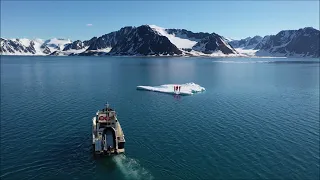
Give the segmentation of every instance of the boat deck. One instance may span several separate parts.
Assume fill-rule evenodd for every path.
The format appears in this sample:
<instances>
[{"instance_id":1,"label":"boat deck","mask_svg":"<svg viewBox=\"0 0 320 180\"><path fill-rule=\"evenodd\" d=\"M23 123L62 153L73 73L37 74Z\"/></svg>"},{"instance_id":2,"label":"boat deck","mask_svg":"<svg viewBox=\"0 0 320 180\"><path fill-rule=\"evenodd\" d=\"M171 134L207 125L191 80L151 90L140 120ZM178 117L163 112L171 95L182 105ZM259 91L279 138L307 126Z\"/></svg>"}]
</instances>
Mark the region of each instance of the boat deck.
<instances>
[{"instance_id":1,"label":"boat deck","mask_svg":"<svg viewBox=\"0 0 320 180\"><path fill-rule=\"evenodd\" d=\"M116 131L117 132L116 136L117 136L119 141L124 141L124 135L120 124L119 121L117 122L118 124Z\"/></svg>"},{"instance_id":2,"label":"boat deck","mask_svg":"<svg viewBox=\"0 0 320 180\"><path fill-rule=\"evenodd\" d=\"M123 142L125 141L124 138L124 134L122 130L121 126L116 116L117 115L113 115L110 117L107 115L110 115L107 113L111 112L115 113L116 112L112 109L108 109L107 111L103 110L104 111L99 110L98 113L99 114L104 114L106 115L110 118L109 121L111 120L115 120L117 124L116 129L116 136L117 136L119 141ZM98 122L103 123L108 122L105 120L98 120Z\"/></svg>"},{"instance_id":3,"label":"boat deck","mask_svg":"<svg viewBox=\"0 0 320 180\"><path fill-rule=\"evenodd\" d=\"M124 147L125 139L124 134L119 121L118 121L116 112L112 109L107 106L105 109L99 110L98 111L93 119L93 143L94 145L96 142L105 143L107 144L109 148L103 145L101 145L105 147L98 147L96 151L97 154L104 154L106 153L110 155L111 154L125 153ZM113 133L108 135L108 129L105 133L106 128L112 128L116 134L112 135ZM99 136L97 133L95 128L98 122L99 124ZM110 139L109 135L111 135L113 140L115 141L109 142L103 142ZM100 135L104 133L109 137L105 137L106 139ZM96 137L94 135L95 132L98 137ZM116 144L112 143L115 142Z\"/></svg>"}]
</instances>

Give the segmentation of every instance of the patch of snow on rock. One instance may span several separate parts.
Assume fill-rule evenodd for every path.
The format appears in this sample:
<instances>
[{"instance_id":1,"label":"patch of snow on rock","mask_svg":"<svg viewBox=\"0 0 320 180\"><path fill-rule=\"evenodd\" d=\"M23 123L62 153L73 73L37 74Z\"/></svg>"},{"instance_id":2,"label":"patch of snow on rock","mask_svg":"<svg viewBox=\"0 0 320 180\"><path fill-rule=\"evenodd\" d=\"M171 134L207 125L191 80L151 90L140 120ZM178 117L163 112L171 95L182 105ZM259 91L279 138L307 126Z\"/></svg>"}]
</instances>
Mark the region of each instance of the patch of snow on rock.
<instances>
[{"instance_id":1,"label":"patch of snow on rock","mask_svg":"<svg viewBox=\"0 0 320 180\"><path fill-rule=\"evenodd\" d=\"M184 39L176 36L173 34L168 34L165 29L165 28L160 27L155 25L149 25L149 27L150 27L160 35L167 37L170 41L173 44L178 48L191 48L198 42L196 41L192 41L188 39Z\"/></svg>"}]
</instances>

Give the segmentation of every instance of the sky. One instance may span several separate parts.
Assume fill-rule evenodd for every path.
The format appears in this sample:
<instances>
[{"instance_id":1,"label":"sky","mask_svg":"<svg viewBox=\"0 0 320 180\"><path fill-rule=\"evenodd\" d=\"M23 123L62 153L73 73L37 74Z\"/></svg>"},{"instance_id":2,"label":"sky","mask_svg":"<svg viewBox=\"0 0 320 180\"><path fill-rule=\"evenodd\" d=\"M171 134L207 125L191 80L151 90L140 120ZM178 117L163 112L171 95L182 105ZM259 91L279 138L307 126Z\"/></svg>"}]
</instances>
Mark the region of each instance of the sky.
<instances>
[{"instance_id":1,"label":"sky","mask_svg":"<svg viewBox=\"0 0 320 180\"><path fill-rule=\"evenodd\" d=\"M311 1L277 1L273 0L267 1L173 1L60 1L32 1L28 0L22 1L15 1L1 0L1 37L6 38L27 38L31 39L38 38L44 39L55 38L67 38L73 40L86 40L96 36L100 36L119 29L125 26L139 26L145 24L151 24L166 28L173 28L186 29L195 32L213 32L229 38L238 39L256 35L264 36L265 35L275 34L282 30L293 29L297 29L305 27L313 27L319 30L319 0Z\"/></svg>"}]
</instances>

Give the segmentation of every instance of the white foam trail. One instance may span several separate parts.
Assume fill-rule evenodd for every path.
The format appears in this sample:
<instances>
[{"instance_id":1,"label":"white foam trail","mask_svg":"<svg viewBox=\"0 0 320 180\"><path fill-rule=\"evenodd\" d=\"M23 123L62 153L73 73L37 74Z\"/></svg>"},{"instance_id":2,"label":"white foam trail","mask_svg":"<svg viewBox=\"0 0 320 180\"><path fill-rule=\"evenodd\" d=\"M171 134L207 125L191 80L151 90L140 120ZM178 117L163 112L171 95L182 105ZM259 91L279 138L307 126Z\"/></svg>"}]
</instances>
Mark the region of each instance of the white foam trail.
<instances>
[{"instance_id":1,"label":"white foam trail","mask_svg":"<svg viewBox=\"0 0 320 180\"><path fill-rule=\"evenodd\" d=\"M117 165L126 178L136 180L150 180L154 179L150 172L141 166L137 160L130 158L126 157L126 156L122 154L113 157L113 160Z\"/></svg>"}]
</instances>

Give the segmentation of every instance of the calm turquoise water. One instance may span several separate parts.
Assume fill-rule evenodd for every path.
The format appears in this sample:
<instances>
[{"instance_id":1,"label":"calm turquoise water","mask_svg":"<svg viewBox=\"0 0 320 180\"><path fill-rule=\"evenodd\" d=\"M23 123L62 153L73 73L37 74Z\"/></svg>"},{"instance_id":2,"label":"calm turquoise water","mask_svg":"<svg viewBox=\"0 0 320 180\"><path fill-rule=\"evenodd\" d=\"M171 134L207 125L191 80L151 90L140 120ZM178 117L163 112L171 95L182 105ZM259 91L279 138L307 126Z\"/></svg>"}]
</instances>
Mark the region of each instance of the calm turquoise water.
<instances>
[{"instance_id":1,"label":"calm turquoise water","mask_svg":"<svg viewBox=\"0 0 320 180\"><path fill-rule=\"evenodd\" d=\"M9 57L1 56L1 180L13 179L117 179L263 179L319 179L319 59L256 59L232 58L226 59L194 58L138 58L84 57ZM97 110L102 108L106 100L115 108L126 136L126 154L104 159L94 159L91 152L91 120ZM185 83L194 82L206 88L206 92L191 96L184 96L179 99L167 94L135 90L138 85L158 85L170 83Z\"/></svg>"}]
</instances>

